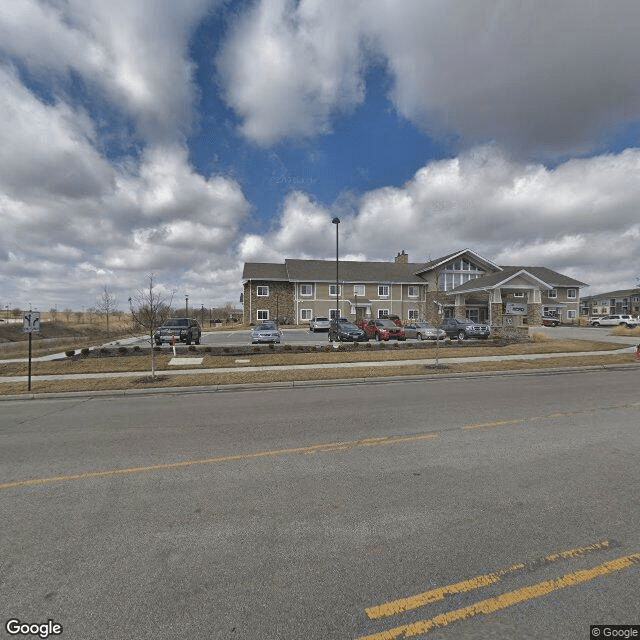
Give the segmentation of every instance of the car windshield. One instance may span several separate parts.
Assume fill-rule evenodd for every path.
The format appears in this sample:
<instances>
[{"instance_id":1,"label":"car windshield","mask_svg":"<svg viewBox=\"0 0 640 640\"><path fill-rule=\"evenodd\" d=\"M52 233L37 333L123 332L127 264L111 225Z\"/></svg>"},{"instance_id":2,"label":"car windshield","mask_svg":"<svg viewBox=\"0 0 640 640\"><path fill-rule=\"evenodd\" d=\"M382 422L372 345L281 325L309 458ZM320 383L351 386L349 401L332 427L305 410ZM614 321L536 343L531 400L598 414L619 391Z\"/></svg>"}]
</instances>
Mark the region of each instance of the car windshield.
<instances>
[{"instance_id":1,"label":"car windshield","mask_svg":"<svg viewBox=\"0 0 640 640\"><path fill-rule=\"evenodd\" d=\"M383 327L388 328L396 328L397 326L395 323L390 320L384 319L380 320L378 320L376 324Z\"/></svg>"},{"instance_id":2,"label":"car windshield","mask_svg":"<svg viewBox=\"0 0 640 640\"><path fill-rule=\"evenodd\" d=\"M425 322L417 322L419 323L415 323L416 327L423 328L435 328Z\"/></svg>"},{"instance_id":3,"label":"car windshield","mask_svg":"<svg viewBox=\"0 0 640 640\"><path fill-rule=\"evenodd\" d=\"M258 331L271 331L275 328L273 324L261 324L257 326L256 326L255 330Z\"/></svg>"},{"instance_id":4,"label":"car windshield","mask_svg":"<svg viewBox=\"0 0 640 640\"><path fill-rule=\"evenodd\" d=\"M164 322L163 326L178 327L184 327L188 326L189 321L187 320L189 319L168 319Z\"/></svg>"},{"instance_id":5,"label":"car windshield","mask_svg":"<svg viewBox=\"0 0 640 640\"><path fill-rule=\"evenodd\" d=\"M327 322L328 320L328 318L326 317L317 317L315 320L318 322Z\"/></svg>"},{"instance_id":6,"label":"car windshield","mask_svg":"<svg viewBox=\"0 0 640 640\"><path fill-rule=\"evenodd\" d=\"M354 324L350 322L341 322L341 325L343 329L351 331L352 330L358 330L359 328Z\"/></svg>"}]
</instances>

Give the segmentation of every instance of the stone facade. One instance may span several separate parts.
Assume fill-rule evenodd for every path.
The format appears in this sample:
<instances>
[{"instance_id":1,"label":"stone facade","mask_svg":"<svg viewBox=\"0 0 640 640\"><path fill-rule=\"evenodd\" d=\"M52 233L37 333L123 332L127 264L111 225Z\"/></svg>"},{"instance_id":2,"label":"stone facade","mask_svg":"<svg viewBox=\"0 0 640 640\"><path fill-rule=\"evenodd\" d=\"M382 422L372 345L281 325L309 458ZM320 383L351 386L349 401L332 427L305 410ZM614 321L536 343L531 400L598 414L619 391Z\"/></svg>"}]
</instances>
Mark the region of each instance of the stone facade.
<instances>
[{"instance_id":1,"label":"stone facade","mask_svg":"<svg viewBox=\"0 0 640 640\"><path fill-rule=\"evenodd\" d=\"M244 306L243 322L248 325L255 324L259 321L258 312L263 316L265 311L267 316L259 319L266 319L277 320L283 324L291 323L295 317L293 298L294 284L287 282L283 282L263 280L253 280L244 284ZM265 293L265 287L267 295L258 295L258 292Z\"/></svg>"}]
</instances>

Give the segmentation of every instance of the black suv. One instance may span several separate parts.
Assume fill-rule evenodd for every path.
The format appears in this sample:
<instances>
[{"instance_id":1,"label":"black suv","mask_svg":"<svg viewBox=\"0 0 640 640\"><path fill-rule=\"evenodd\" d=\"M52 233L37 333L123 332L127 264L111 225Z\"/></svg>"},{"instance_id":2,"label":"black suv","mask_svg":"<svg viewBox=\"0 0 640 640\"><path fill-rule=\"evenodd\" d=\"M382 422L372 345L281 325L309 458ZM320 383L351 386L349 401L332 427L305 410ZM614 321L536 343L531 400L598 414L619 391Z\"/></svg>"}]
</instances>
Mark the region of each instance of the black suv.
<instances>
[{"instance_id":1,"label":"black suv","mask_svg":"<svg viewBox=\"0 0 640 640\"><path fill-rule=\"evenodd\" d=\"M444 330L448 337L463 340L469 338L478 338L487 339L490 334L490 329L488 325L473 322L465 318L444 318L439 328Z\"/></svg>"},{"instance_id":2,"label":"black suv","mask_svg":"<svg viewBox=\"0 0 640 640\"><path fill-rule=\"evenodd\" d=\"M193 342L200 345L201 329L196 319L189 318L169 318L154 332L154 342L159 346L166 342L172 343L174 338L176 342L182 342L189 345Z\"/></svg>"}]
</instances>

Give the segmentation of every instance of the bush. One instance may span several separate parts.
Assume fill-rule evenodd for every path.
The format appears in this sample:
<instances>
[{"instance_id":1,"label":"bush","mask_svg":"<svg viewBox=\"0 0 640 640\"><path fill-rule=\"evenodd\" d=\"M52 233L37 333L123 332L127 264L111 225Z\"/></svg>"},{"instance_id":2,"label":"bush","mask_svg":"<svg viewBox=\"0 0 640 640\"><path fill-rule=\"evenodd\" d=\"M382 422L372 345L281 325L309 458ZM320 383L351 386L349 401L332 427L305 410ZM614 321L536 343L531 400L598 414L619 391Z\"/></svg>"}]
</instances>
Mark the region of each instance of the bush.
<instances>
[{"instance_id":1,"label":"bush","mask_svg":"<svg viewBox=\"0 0 640 640\"><path fill-rule=\"evenodd\" d=\"M133 347L133 351L137 352L141 351L141 347L139 345L136 345Z\"/></svg>"},{"instance_id":2,"label":"bush","mask_svg":"<svg viewBox=\"0 0 640 640\"><path fill-rule=\"evenodd\" d=\"M105 355L110 355L111 353L110 349L107 349L109 348L103 346L103 347L100 348L100 354Z\"/></svg>"},{"instance_id":3,"label":"bush","mask_svg":"<svg viewBox=\"0 0 640 640\"><path fill-rule=\"evenodd\" d=\"M195 352L197 350L195 345L189 345L188 347L188 351L191 352Z\"/></svg>"},{"instance_id":4,"label":"bush","mask_svg":"<svg viewBox=\"0 0 640 640\"><path fill-rule=\"evenodd\" d=\"M119 346L117 350L120 355L124 355L128 353L128 348L125 346Z\"/></svg>"},{"instance_id":5,"label":"bush","mask_svg":"<svg viewBox=\"0 0 640 640\"><path fill-rule=\"evenodd\" d=\"M75 354L75 349L71 349L64 352L67 357L73 357Z\"/></svg>"},{"instance_id":6,"label":"bush","mask_svg":"<svg viewBox=\"0 0 640 640\"><path fill-rule=\"evenodd\" d=\"M207 353L212 353L213 351L213 349L211 345L207 345L206 347L205 345L204 351Z\"/></svg>"},{"instance_id":7,"label":"bush","mask_svg":"<svg viewBox=\"0 0 640 640\"><path fill-rule=\"evenodd\" d=\"M81 349L81 355L85 357L89 355L90 351L91 350L87 347Z\"/></svg>"}]
</instances>

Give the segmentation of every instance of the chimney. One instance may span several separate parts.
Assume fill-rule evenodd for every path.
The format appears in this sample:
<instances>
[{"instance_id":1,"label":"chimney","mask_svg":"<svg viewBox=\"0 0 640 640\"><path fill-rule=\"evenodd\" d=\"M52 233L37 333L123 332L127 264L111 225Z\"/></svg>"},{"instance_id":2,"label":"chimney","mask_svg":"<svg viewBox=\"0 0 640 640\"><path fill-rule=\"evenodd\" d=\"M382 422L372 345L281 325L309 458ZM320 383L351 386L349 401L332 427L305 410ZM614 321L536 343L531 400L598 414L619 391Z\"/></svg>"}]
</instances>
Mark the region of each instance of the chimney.
<instances>
[{"instance_id":1,"label":"chimney","mask_svg":"<svg viewBox=\"0 0 640 640\"><path fill-rule=\"evenodd\" d=\"M395 263L399 263L408 264L408 255L405 251L404 248L401 253L399 252L395 258Z\"/></svg>"}]
</instances>

